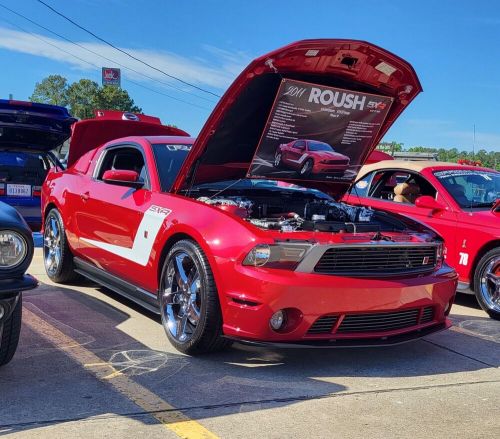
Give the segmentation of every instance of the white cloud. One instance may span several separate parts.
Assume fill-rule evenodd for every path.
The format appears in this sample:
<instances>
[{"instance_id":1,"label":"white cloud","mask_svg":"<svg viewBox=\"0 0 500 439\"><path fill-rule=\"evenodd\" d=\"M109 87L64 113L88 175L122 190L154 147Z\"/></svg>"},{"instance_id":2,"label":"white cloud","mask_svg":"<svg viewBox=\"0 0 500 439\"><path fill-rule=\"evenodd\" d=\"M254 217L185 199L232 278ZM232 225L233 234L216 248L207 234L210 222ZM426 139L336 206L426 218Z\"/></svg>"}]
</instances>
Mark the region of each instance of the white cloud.
<instances>
[{"instance_id":1,"label":"white cloud","mask_svg":"<svg viewBox=\"0 0 500 439\"><path fill-rule=\"evenodd\" d=\"M478 132L476 130L475 137L475 150L484 149L489 150L500 151L500 133L496 133ZM474 142L474 134L472 130L468 131L462 130L464 131L452 131L444 132L443 134L452 138L456 139L466 146L471 149Z\"/></svg>"},{"instance_id":2,"label":"white cloud","mask_svg":"<svg viewBox=\"0 0 500 439\"><path fill-rule=\"evenodd\" d=\"M165 72L201 87L208 87L221 90L228 87L237 74L245 67L249 59L244 53L238 52L234 53L210 46L203 46L204 58L191 59L172 52L141 49L121 48L126 51ZM0 48L7 50L25 53L54 60L69 65L73 68L84 71L94 70L96 67L59 50L56 46L82 59L98 66L113 66L113 64L69 42L41 35L34 36L28 33L13 30L0 26ZM77 42L82 46L137 71L160 81L180 85L180 83L158 72L102 43ZM149 81L141 75L122 68L122 74L134 80ZM38 38L42 39L55 46L48 44Z\"/></svg>"}]
</instances>

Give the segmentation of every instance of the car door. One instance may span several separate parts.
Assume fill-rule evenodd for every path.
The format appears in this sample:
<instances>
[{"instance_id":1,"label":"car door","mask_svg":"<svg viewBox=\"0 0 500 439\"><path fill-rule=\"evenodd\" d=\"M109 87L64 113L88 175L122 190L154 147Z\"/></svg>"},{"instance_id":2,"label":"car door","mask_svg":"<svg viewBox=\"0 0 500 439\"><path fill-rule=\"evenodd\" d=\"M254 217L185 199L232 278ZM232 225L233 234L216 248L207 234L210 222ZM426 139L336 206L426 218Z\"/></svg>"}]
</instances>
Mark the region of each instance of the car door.
<instances>
[{"instance_id":1,"label":"car door","mask_svg":"<svg viewBox=\"0 0 500 439\"><path fill-rule=\"evenodd\" d=\"M451 207L448 202L430 181L420 173L406 170L393 170L384 170L374 171L359 179L351 190L347 199L349 203L368 206L408 216L430 226L445 238L446 252L456 254L456 240L449 238L455 236L457 229L457 215ZM420 189L415 196L430 195L447 208L441 210L433 210L429 208L419 207L410 201L402 202L395 201L395 187L404 183L415 184Z\"/></svg>"},{"instance_id":2,"label":"car door","mask_svg":"<svg viewBox=\"0 0 500 439\"><path fill-rule=\"evenodd\" d=\"M79 236L79 253L98 267L110 273L125 279L131 280L133 272L146 264L147 260L138 247L136 241L141 239L140 232L140 224L151 203L151 193L149 181L148 163L142 146L137 144L119 144L109 146L102 151L88 185L82 188L81 198L81 205L76 219ZM135 170L140 176L144 183L142 187L136 188L102 180L105 170L128 170ZM137 275L132 277L137 280Z\"/></svg>"},{"instance_id":3,"label":"car door","mask_svg":"<svg viewBox=\"0 0 500 439\"><path fill-rule=\"evenodd\" d=\"M302 140L296 140L288 150L286 159L288 164L292 167L296 168L300 167L300 160L306 149L306 142Z\"/></svg>"}]
</instances>

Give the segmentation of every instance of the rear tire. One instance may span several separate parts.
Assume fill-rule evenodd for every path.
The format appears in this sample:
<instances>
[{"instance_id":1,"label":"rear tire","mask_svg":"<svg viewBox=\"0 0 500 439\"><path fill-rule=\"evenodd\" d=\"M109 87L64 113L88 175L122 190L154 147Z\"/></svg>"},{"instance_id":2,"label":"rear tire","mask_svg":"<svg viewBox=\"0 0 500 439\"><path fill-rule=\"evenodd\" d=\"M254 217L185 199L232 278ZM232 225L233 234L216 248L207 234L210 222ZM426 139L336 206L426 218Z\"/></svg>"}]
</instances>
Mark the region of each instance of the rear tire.
<instances>
[{"instance_id":1,"label":"rear tire","mask_svg":"<svg viewBox=\"0 0 500 439\"><path fill-rule=\"evenodd\" d=\"M190 240L181 240L174 244L166 256L160 279L160 302L162 323L169 341L177 350L190 355L219 351L229 346L232 342L222 337L222 316L217 289L208 260L198 244Z\"/></svg>"},{"instance_id":2,"label":"rear tire","mask_svg":"<svg viewBox=\"0 0 500 439\"><path fill-rule=\"evenodd\" d=\"M494 248L486 253L479 261L474 274L474 291L477 299L482 309L488 313L490 317L496 320L500 320L500 248Z\"/></svg>"},{"instance_id":3,"label":"rear tire","mask_svg":"<svg viewBox=\"0 0 500 439\"><path fill-rule=\"evenodd\" d=\"M8 319L3 324L3 329L0 327L0 366L4 365L10 362L16 351L18 344L20 335L22 316L22 296L20 293L12 313Z\"/></svg>"},{"instance_id":4,"label":"rear tire","mask_svg":"<svg viewBox=\"0 0 500 439\"><path fill-rule=\"evenodd\" d=\"M54 208L50 210L45 219L44 235L43 252L45 269L48 276L53 282L60 283L68 282L76 279L79 275L74 271L75 267L73 261L73 256L69 247L62 218L58 210Z\"/></svg>"}]
</instances>

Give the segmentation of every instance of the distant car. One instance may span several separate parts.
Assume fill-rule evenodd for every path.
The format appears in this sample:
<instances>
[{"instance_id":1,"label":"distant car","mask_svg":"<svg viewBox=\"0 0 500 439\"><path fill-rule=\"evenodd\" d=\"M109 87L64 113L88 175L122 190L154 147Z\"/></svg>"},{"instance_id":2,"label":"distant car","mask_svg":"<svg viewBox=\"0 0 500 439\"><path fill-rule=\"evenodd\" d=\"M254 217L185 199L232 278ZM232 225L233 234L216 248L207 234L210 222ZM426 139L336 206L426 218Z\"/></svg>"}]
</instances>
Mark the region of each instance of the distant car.
<instances>
[{"instance_id":1,"label":"distant car","mask_svg":"<svg viewBox=\"0 0 500 439\"><path fill-rule=\"evenodd\" d=\"M287 77L303 82L311 76L322 83L343 84L354 89L367 89L395 98L390 114L376 134L359 149L360 157L366 157L396 118L421 88L413 68L402 59L368 43L349 40L307 40L284 47L253 61L230 87L195 140L179 129L146 121L143 114L125 120L117 113L75 123L69 150L67 170L50 172L41 190L44 221L44 259L47 275L55 282L66 282L78 272L160 314L169 341L181 352L193 354L220 349L234 340L289 346L358 346L392 344L412 340L451 326L448 316L456 289L457 275L442 259L442 238L429 228L408 218L344 204L338 201L351 184L344 181L319 182L304 178L299 187L273 181L246 179L280 82ZM374 68L382 62L391 66L399 72L388 82L387 74ZM360 60L352 70L341 61L345 53ZM403 85L413 93L404 99L399 98ZM308 54L321 52L315 62ZM333 63L326 69L320 59ZM322 66L312 75L312 66ZM276 66L267 66L272 58Z\"/></svg>"},{"instance_id":2,"label":"distant car","mask_svg":"<svg viewBox=\"0 0 500 439\"><path fill-rule=\"evenodd\" d=\"M279 167L284 166L295 170L303 177L313 174L338 174L343 175L349 166L350 158L335 151L331 146L326 143L314 140L299 139L288 143L279 145L275 153L274 166Z\"/></svg>"},{"instance_id":3,"label":"distant car","mask_svg":"<svg viewBox=\"0 0 500 439\"><path fill-rule=\"evenodd\" d=\"M51 151L65 141L71 135L70 126L76 120L70 116L66 108L49 105L28 102L0 100L0 200L16 208L22 215L33 230L39 230L41 226L40 201L41 187L49 169L63 167Z\"/></svg>"},{"instance_id":4,"label":"distant car","mask_svg":"<svg viewBox=\"0 0 500 439\"><path fill-rule=\"evenodd\" d=\"M345 200L351 203L404 214L431 226L445 238L446 260L459 274L459 291L475 294L481 307L493 318L500 320L500 173L492 169L434 161L398 161L390 160L364 166L359 173L357 182Z\"/></svg>"},{"instance_id":5,"label":"distant car","mask_svg":"<svg viewBox=\"0 0 500 439\"><path fill-rule=\"evenodd\" d=\"M25 273L31 262L33 254L33 241L31 231L26 223L17 211L4 203L0 202L0 367L12 359L17 347L20 333L22 310L22 292L36 287L38 282L31 276Z\"/></svg>"}]
</instances>

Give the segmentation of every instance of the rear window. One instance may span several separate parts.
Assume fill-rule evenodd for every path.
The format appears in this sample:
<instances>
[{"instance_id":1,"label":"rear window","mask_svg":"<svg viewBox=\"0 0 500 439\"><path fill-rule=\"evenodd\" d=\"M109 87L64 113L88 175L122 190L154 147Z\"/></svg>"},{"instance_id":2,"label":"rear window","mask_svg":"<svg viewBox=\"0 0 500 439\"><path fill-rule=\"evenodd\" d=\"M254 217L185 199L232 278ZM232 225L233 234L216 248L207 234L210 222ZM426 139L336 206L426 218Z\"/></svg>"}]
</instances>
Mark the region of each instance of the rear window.
<instances>
[{"instance_id":1,"label":"rear window","mask_svg":"<svg viewBox=\"0 0 500 439\"><path fill-rule=\"evenodd\" d=\"M173 183L176 178L179 171L191 148L192 144L154 144L152 145L162 191L167 193L171 188Z\"/></svg>"},{"instance_id":2,"label":"rear window","mask_svg":"<svg viewBox=\"0 0 500 439\"><path fill-rule=\"evenodd\" d=\"M49 169L55 165L48 155L44 153L17 151L0 151L0 183L9 183L26 184L34 186L42 186Z\"/></svg>"}]
</instances>

